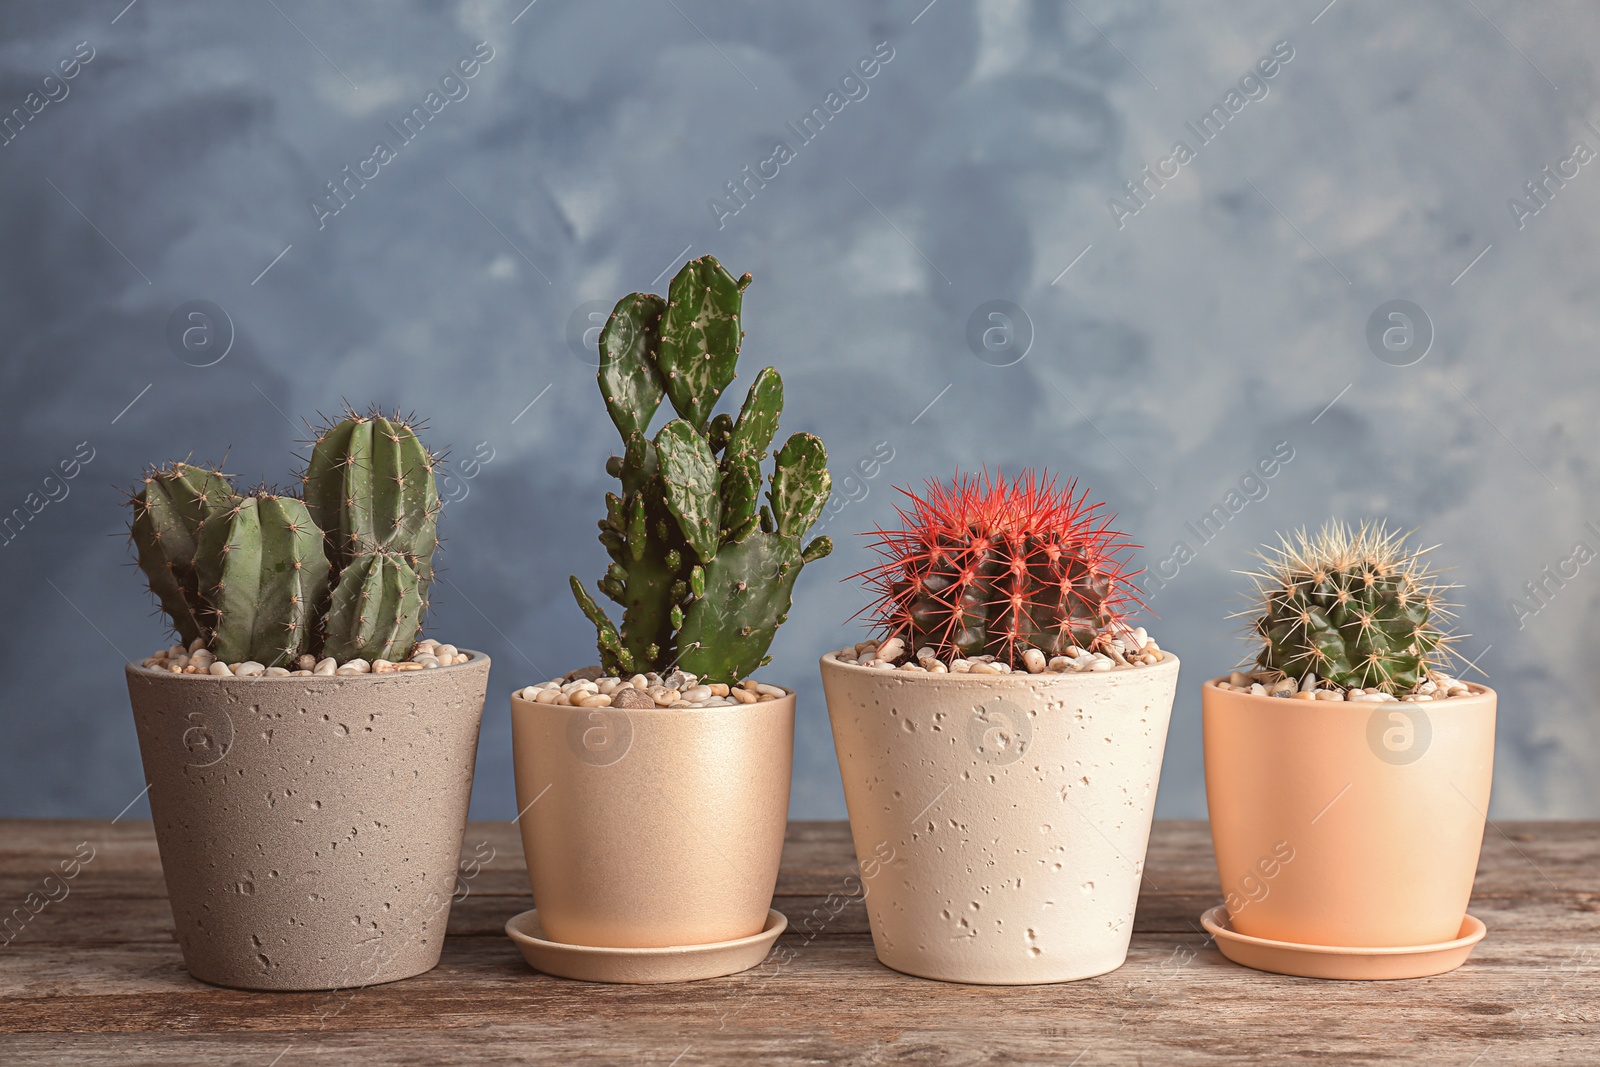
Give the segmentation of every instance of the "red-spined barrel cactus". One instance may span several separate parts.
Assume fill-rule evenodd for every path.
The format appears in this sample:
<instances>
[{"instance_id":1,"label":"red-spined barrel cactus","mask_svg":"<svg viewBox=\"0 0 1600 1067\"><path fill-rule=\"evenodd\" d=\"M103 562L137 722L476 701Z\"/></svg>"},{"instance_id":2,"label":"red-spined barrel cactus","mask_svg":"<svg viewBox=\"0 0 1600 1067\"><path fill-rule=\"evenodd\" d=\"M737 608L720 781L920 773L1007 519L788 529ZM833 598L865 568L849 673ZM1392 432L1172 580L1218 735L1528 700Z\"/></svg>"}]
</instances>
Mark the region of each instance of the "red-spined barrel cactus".
<instances>
[{"instance_id":1,"label":"red-spined barrel cactus","mask_svg":"<svg viewBox=\"0 0 1600 1067\"><path fill-rule=\"evenodd\" d=\"M1357 528L1332 520L1312 537L1303 528L1262 553L1263 569L1245 573L1256 581L1259 606L1240 615L1251 619L1251 631L1263 644L1254 666L1272 676L1304 681L1309 674L1335 687L1373 689L1396 695L1406 694L1426 680L1429 672L1444 667L1453 636L1439 625L1452 614L1440 598L1445 589L1423 559L1432 549L1410 546L1407 536L1387 529L1384 523L1363 523Z\"/></svg>"},{"instance_id":2,"label":"red-spined barrel cactus","mask_svg":"<svg viewBox=\"0 0 1600 1067\"><path fill-rule=\"evenodd\" d=\"M883 640L901 637L908 651L931 646L941 658L992 656L1020 668L1024 651L1035 648L1053 657L1073 646L1088 649L1122 625L1139 603L1125 555L1136 547L1109 526L1114 517L1070 483L1028 472L1009 480L1002 475L957 476L951 483L929 482L924 496L902 489L911 506L898 507L901 529L878 529L874 547L884 561L859 575L879 597L864 613L874 618Z\"/></svg>"}]
</instances>

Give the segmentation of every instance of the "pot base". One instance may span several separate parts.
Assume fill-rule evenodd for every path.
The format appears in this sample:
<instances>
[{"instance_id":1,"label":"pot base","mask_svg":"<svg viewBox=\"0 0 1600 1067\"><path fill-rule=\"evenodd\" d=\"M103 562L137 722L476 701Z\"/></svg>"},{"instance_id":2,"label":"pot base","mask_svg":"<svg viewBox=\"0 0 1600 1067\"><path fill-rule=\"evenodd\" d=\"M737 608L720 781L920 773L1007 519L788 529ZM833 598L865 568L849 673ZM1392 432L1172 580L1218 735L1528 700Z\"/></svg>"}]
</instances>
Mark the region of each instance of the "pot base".
<instances>
[{"instance_id":1,"label":"pot base","mask_svg":"<svg viewBox=\"0 0 1600 1067\"><path fill-rule=\"evenodd\" d=\"M1484 922L1467 914L1455 940L1412 947L1350 948L1299 944L1243 935L1232 930L1225 905L1218 905L1201 915L1202 926L1214 937L1221 953L1233 962L1262 971L1300 977L1340 980L1390 980L1420 978L1445 973L1462 965L1487 931Z\"/></svg>"},{"instance_id":2,"label":"pot base","mask_svg":"<svg viewBox=\"0 0 1600 1067\"><path fill-rule=\"evenodd\" d=\"M938 973L931 969L913 969L911 965L902 966L886 961L880 953L877 957L878 961L889 969L912 977L961 985L992 986L1036 986L1071 983L1095 978L1119 969L1127 961L1125 953L1114 962L1085 969L1042 977L1017 976L1005 977L996 977L991 974L980 974L968 971L957 970Z\"/></svg>"},{"instance_id":3,"label":"pot base","mask_svg":"<svg viewBox=\"0 0 1600 1067\"><path fill-rule=\"evenodd\" d=\"M537 908L520 913L507 921L505 931L518 946L530 967L556 977L603 983L652 984L694 981L725 976L753 968L764 961L779 935L788 927L785 915L771 908L762 932L747 937L705 945L649 948L625 948L580 946L546 940L538 921Z\"/></svg>"}]
</instances>

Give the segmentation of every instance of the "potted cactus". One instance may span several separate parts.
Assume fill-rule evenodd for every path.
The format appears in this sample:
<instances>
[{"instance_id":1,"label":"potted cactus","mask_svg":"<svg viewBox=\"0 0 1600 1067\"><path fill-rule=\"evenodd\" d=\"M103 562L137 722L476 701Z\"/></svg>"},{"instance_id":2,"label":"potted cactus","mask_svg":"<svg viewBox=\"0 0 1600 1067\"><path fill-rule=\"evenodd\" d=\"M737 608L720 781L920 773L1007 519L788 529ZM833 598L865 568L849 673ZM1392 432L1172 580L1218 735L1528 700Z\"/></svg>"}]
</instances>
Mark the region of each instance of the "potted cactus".
<instances>
[{"instance_id":1,"label":"potted cactus","mask_svg":"<svg viewBox=\"0 0 1600 1067\"><path fill-rule=\"evenodd\" d=\"M427 607L440 506L432 456L410 423L375 412L350 415L316 434L300 497L263 488L237 493L229 475L183 462L150 469L133 495L130 536L148 583L179 642L125 670L179 946L191 975L214 984L261 990L329 989L392 981L429 970L439 958L471 787L489 660L484 654L416 639Z\"/></svg>"},{"instance_id":2,"label":"potted cactus","mask_svg":"<svg viewBox=\"0 0 1600 1067\"><path fill-rule=\"evenodd\" d=\"M1254 967L1316 977L1412 977L1438 973L1462 962L1483 927L1466 914L1485 823L1492 773L1496 694L1445 673L1452 635L1441 585L1422 550L1381 523L1329 523L1313 537L1302 530L1264 552L1247 620L1260 648L1252 663L1202 686L1204 749L1210 823L1225 903L1206 915L1225 953Z\"/></svg>"},{"instance_id":3,"label":"potted cactus","mask_svg":"<svg viewBox=\"0 0 1600 1067\"><path fill-rule=\"evenodd\" d=\"M751 276L735 279L710 255L687 263L672 280L667 298L636 292L620 299L599 338L599 389L624 446L606 467L620 482L620 493L608 493L599 538L613 561L597 588L623 609L619 627L576 576L570 581L579 606L597 629L600 663L518 691L512 699L517 791L540 937L553 943L620 950L712 945L749 937L766 930L786 823L793 742L794 693L753 679L786 615L801 568L832 550L827 537L804 541L830 493L826 451L816 436L797 432L776 451L762 502L763 468L782 411L783 383L770 366L757 374L737 415L712 412L734 375L741 345L740 303ZM676 416L647 436L664 398Z\"/></svg>"},{"instance_id":4,"label":"potted cactus","mask_svg":"<svg viewBox=\"0 0 1600 1067\"><path fill-rule=\"evenodd\" d=\"M1179 664L1131 620L1139 605L1126 563L1132 545L1110 526L1113 517L1070 484L1028 473L1014 479L987 475L930 483L922 497L907 491L899 529L877 531L881 562L861 575L879 596L869 611L877 637L821 657L821 670L857 856L864 863L886 844L896 857L875 882L866 906L879 961L906 974L972 984L1028 984L1074 980L1112 971L1126 959Z\"/></svg>"}]
</instances>

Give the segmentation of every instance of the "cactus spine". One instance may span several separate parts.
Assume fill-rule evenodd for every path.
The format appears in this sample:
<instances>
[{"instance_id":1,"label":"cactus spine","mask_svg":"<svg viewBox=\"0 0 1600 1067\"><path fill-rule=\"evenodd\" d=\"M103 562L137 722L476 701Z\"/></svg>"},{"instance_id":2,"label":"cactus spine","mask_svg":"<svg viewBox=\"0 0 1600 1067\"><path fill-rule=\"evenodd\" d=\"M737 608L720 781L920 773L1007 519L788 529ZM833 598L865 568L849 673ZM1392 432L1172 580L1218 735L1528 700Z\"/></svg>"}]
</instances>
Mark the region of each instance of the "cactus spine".
<instances>
[{"instance_id":1,"label":"cactus spine","mask_svg":"<svg viewBox=\"0 0 1600 1067\"><path fill-rule=\"evenodd\" d=\"M1263 569L1245 574L1256 582L1257 608L1241 614L1251 619L1251 632L1263 643L1255 664L1270 675L1303 681L1309 675L1340 688L1367 688L1401 696L1418 686L1449 657L1448 645L1457 638L1438 624L1452 614L1440 597L1449 586L1440 584L1424 558L1432 549L1409 546L1406 535L1388 530L1384 523L1362 523L1357 529L1332 520L1313 537L1303 529L1262 552Z\"/></svg>"},{"instance_id":2,"label":"cactus spine","mask_svg":"<svg viewBox=\"0 0 1600 1067\"><path fill-rule=\"evenodd\" d=\"M404 659L414 646L427 606L441 504L434 473L438 459L422 445L413 423L375 411L347 416L317 433L303 479L304 499L260 489L237 496L226 474L184 463L149 470L131 501L134 511L129 533L152 592L186 646L201 638L223 662L253 661L283 667L299 655L317 650L336 659Z\"/></svg>"},{"instance_id":3,"label":"cactus spine","mask_svg":"<svg viewBox=\"0 0 1600 1067\"><path fill-rule=\"evenodd\" d=\"M711 681L737 682L767 662L766 651L791 606L793 585L803 565L826 556L833 545L823 536L801 547L805 533L819 516L832 486L822 442L809 434L795 434L776 455L765 507L761 504L762 470L782 413L782 383L776 371L767 367L756 377L737 419L711 411L734 377L742 341L741 304L749 274L735 280L711 255L686 263L670 284L667 300L639 292L620 299L600 337L599 389L625 447L607 466L623 491L609 494L599 536L613 562L597 588L624 609L620 630L574 575L570 582L579 605L595 626L604 669L623 675L678 666ZM645 436L664 397L676 413L651 440Z\"/></svg>"}]
</instances>

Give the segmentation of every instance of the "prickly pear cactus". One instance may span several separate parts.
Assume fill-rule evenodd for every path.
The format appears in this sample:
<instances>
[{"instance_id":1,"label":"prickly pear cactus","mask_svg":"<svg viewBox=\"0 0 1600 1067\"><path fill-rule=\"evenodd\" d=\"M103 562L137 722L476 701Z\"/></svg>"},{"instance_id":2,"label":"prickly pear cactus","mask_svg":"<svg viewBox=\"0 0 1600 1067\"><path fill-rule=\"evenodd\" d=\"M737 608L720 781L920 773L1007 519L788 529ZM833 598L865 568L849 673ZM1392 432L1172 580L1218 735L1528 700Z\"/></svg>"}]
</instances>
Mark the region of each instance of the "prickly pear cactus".
<instances>
[{"instance_id":1,"label":"prickly pear cactus","mask_svg":"<svg viewBox=\"0 0 1600 1067\"><path fill-rule=\"evenodd\" d=\"M179 462L146 471L142 487L130 497L134 512L129 534L136 548L139 566L146 576L150 588L180 638L186 645L208 634L211 627L210 606L202 595L195 564L199 533L208 509L234 496L229 477L219 471Z\"/></svg>"},{"instance_id":2,"label":"prickly pear cactus","mask_svg":"<svg viewBox=\"0 0 1600 1067\"><path fill-rule=\"evenodd\" d=\"M1377 689L1397 696L1408 692L1426 680L1429 671L1443 666L1454 636L1438 625L1450 612L1440 599L1444 588L1425 564L1426 549L1408 546L1406 535L1387 530L1383 523L1364 523L1355 529L1333 520L1313 537L1302 530L1262 553L1263 569L1245 573L1256 581L1259 606L1246 614L1262 647L1256 659L1257 667L1300 681L1310 675L1339 687Z\"/></svg>"},{"instance_id":3,"label":"prickly pear cactus","mask_svg":"<svg viewBox=\"0 0 1600 1067\"><path fill-rule=\"evenodd\" d=\"M677 666L711 681L739 681L766 662L766 651L791 605L793 585L803 565L826 556L833 546L825 536L801 546L831 492L825 449L815 436L796 433L777 454L765 505L761 504L762 470L782 412L783 390L777 371L767 367L756 378L737 417L711 412L734 376L743 336L740 324L742 294L751 276L734 279L711 255L686 263L669 286L668 299L636 292L619 301L600 337L599 388L625 449L607 465L623 491L609 494L599 536L613 562L597 588L624 609L621 628L614 624L576 576L570 580L578 604L597 629L602 664L608 672L625 675ZM651 440L645 436L664 397L676 414Z\"/></svg>"},{"instance_id":4,"label":"prickly pear cactus","mask_svg":"<svg viewBox=\"0 0 1600 1067\"><path fill-rule=\"evenodd\" d=\"M313 647L318 612L327 591L329 563L323 552L323 536L301 500L258 489L247 496L230 498L211 506L200 529L195 560L200 589L211 608L210 648L222 662L257 661L266 666L284 666Z\"/></svg>"}]
</instances>

